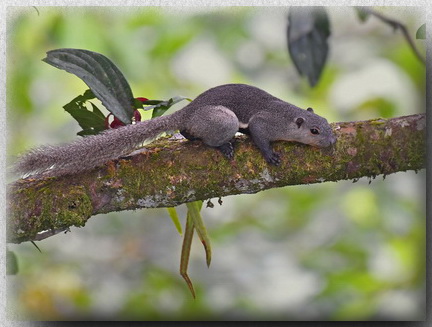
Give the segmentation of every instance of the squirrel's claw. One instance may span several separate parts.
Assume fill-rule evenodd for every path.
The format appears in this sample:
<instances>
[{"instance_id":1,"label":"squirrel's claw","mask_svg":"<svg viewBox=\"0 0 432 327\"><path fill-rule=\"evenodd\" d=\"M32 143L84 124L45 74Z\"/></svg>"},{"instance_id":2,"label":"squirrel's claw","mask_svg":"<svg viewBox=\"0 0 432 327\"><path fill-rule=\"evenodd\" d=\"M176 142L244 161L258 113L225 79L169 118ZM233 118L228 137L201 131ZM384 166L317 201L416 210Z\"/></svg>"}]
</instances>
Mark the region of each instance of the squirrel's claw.
<instances>
[{"instance_id":1,"label":"squirrel's claw","mask_svg":"<svg viewBox=\"0 0 432 327\"><path fill-rule=\"evenodd\" d=\"M280 154L276 152L271 152L265 155L265 157L266 161L270 164L277 166L279 166L281 162Z\"/></svg>"},{"instance_id":2,"label":"squirrel's claw","mask_svg":"<svg viewBox=\"0 0 432 327\"><path fill-rule=\"evenodd\" d=\"M228 159L232 160L234 157L234 148L232 142L228 142L222 145L217 147Z\"/></svg>"}]
</instances>

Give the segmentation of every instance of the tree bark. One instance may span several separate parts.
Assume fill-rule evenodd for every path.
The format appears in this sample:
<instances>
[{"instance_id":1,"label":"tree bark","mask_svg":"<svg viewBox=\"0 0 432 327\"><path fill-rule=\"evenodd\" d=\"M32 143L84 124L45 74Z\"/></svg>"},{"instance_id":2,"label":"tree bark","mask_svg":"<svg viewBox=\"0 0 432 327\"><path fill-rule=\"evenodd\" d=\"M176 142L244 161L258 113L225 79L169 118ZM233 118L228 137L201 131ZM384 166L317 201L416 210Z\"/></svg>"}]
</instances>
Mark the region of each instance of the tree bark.
<instances>
[{"instance_id":1,"label":"tree bark","mask_svg":"<svg viewBox=\"0 0 432 327\"><path fill-rule=\"evenodd\" d=\"M17 243L42 239L74 226L83 226L91 216L102 213L140 208L163 207L172 207L188 202L245 193L255 193L269 188L361 178L365 176L373 178L381 174L386 175L400 171L424 169L426 165L426 118L425 113L389 119L334 123L333 127L338 140L333 149L320 149L305 145L286 142L275 142L272 147L281 154L282 164L277 167L268 165L255 147L247 137L236 138L235 159L229 162L218 150L207 147L198 142L163 139L154 142L138 153L108 163L91 171L79 174L53 178L33 178L21 179L8 185L7 211L8 215L7 242Z\"/></svg>"}]
</instances>

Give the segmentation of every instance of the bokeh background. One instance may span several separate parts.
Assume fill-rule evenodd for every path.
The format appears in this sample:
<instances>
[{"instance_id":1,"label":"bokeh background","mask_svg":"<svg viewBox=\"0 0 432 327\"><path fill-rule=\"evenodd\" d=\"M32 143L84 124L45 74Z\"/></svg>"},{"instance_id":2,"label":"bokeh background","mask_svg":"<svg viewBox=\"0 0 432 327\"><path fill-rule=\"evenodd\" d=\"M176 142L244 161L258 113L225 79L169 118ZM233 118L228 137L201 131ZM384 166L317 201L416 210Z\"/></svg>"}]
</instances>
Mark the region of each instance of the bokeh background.
<instances>
[{"instance_id":1,"label":"bokeh background","mask_svg":"<svg viewBox=\"0 0 432 327\"><path fill-rule=\"evenodd\" d=\"M178 271L182 237L178 234L165 209L152 209L93 216L84 228L72 228L70 233L58 235L37 243L42 253L29 243L7 245L18 256L19 274L7 277L8 319L41 320L220 320L420 320L425 318L425 172L402 172L382 178L338 182L280 188L254 194L224 197L221 207L214 198L215 208L202 209L212 242L213 258L210 270L206 267L203 249L197 241L193 245L189 272L198 293L194 301ZM74 140L80 127L61 107L88 88L80 79L43 63L46 51L64 47L89 49L105 54L120 68L128 80L135 95L155 99L166 99L178 95L193 97L214 85L235 82L252 84L301 107L312 107L331 122L400 116L425 111L425 67L414 55L401 34L373 17L361 23L353 8L327 7L331 23L330 54L320 82L313 90L297 73L287 53L286 34L288 7L184 8L128 7L8 7L7 36L7 95L8 163L12 163L16 155L34 146ZM390 7L376 9L405 24L412 36L425 21L425 11L412 7ZM424 54L425 40L415 40L416 44ZM179 206L178 211L184 224L185 207ZM185 103L179 103L172 110L180 109Z\"/></svg>"}]
</instances>

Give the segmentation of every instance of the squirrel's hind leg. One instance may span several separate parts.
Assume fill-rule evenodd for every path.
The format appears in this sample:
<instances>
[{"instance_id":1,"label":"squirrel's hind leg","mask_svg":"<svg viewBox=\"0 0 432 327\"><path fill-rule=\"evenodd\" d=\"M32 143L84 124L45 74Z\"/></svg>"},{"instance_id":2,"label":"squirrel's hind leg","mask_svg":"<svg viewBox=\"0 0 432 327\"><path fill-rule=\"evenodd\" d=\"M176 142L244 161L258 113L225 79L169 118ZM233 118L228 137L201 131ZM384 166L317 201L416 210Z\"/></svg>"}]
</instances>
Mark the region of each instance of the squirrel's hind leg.
<instances>
[{"instance_id":1,"label":"squirrel's hind leg","mask_svg":"<svg viewBox=\"0 0 432 327\"><path fill-rule=\"evenodd\" d=\"M239 122L237 116L229 109L223 106L214 106L208 105L196 109L186 123L186 127L182 132L183 136L186 134L188 139L200 139L206 145L219 149L224 155L230 159L233 158L234 151L232 141L239 128Z\"/></svg>"},{"instance_id":2,"label":"squirrel's hind leg","mask_svg":"<svg viewBox=\"0 0 432 327\"><path fill-rule=\"evenodd\" d=\"M234 139L226 143L216 147L214 147L223 153L228 159L232 160L234 156ZM201 139L197 137L193 136L186 131L184 130L183 130L179 132L184 136L184 137L190 141L201 141Z\"/></svg>"},{"instance_id":3,"label":"squirrel's hind leg","mask_svg":"<svg viewBox=\"0 0 432 327\"><path fill-rule=\"evenodd\" d=\"M221 151L223 155L225 155L228 159L232 160L234 157L234 140L231 141L226 143L220 146L216 147L219 151Z\"/></svg>"},{"instance_id":4,"label":"squirrel's hind leg","mask_svg":"<svg viewBox=\"0 0 432 327\"><path fill-rule=\"evenodd\" d=\"M196 141L200 140L199 138L192 135L185 130L180 130L180 134L182 134L187 140L192 141Z\"/></svg>"}]
</instances>

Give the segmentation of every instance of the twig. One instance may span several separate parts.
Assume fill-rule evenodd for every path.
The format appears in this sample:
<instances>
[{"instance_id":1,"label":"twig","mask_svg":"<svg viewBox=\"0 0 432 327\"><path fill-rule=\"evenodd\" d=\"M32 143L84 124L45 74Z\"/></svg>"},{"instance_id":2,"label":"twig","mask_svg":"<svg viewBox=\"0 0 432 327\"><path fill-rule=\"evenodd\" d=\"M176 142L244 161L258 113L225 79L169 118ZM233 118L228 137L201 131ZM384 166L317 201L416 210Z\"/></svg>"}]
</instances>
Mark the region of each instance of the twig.
<instances>
[{"instance_id":1,"label":"twig","mask_svg":"<svg viewBox=\"0 0 432 327\"><path fill-rule=\"evenodd\" d=\"M358 9L376 17L382 21L392 26L394 30L399 29L401 30L406 40L410 46L414 53L423 64L427 63L426 62L425 58L423 56L419 51L416 46L407 29L405 25L393 19L389 18L378 12L374 10L369 7L358 7Z\"/></svg>"}]
</instances>

